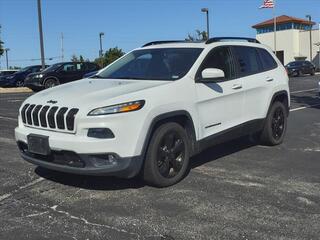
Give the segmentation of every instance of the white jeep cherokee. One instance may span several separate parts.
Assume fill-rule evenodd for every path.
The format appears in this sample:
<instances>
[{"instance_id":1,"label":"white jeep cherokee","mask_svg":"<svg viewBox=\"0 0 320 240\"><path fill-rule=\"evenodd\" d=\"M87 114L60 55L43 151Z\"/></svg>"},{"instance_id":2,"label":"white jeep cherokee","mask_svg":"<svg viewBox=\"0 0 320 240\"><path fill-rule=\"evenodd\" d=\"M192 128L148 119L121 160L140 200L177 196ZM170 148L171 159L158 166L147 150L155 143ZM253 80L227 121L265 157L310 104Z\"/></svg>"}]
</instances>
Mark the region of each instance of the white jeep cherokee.
<instances>
[{"instance_id":1,"label":"white jeep cherokee","mask_svg":"<svg viewBox=\"0 0 320 240\"><path fill-rule=\"evenodd\" d=\"M22 105L19 111L19 125L15 130L16 140L22 156L25 160L48 169L76 174L117 176L127 178L133 177L140 173L147 183L160 187L172 185L182 179L187 171L190 157L209 146L241 136L255 134L264 144L275 145L282 143L286 131L290 97L286 70L270 50L254 39L240 38L214 38L202 43L172 41L152 42L127 54L92 77L46 90L29 97Z\"/></svg>"}]
</instances>

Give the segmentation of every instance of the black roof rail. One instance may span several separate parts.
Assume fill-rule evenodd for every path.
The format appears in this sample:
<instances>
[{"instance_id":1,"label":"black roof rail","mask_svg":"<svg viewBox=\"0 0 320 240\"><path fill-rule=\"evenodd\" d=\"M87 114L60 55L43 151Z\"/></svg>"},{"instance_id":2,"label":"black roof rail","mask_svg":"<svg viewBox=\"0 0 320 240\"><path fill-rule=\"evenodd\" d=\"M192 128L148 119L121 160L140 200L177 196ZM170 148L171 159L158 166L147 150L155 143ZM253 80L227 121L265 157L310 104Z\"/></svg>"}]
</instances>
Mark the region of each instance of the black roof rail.
<instances>
[{"instance_id":1,"label":"black roof rail","mask_svg":"<svg viewBox=\"0 0 320 240\"><path fill-rule=\"evenodd\" d=\"M216 42L221 42L231 40L240 40L249 42L253 43L257 43L261 44L260 43L257 39L252 38L240 37L214 37L216 38L211 38L206 41L206 44L208 44Z\"/></svg>"},{"instance_id":2,"label":"black roof rail","mask_svg":"<svg viewBox=\"0 0 320 240\"><path fill-rule=\"evenodd\" d=\"M162 44L175 43L200 43L198 42L191 41L181 40L166 40L162 41L155 41L147 43L141 47L145 47L149 46Z\"/></svg>"}]
</instances>

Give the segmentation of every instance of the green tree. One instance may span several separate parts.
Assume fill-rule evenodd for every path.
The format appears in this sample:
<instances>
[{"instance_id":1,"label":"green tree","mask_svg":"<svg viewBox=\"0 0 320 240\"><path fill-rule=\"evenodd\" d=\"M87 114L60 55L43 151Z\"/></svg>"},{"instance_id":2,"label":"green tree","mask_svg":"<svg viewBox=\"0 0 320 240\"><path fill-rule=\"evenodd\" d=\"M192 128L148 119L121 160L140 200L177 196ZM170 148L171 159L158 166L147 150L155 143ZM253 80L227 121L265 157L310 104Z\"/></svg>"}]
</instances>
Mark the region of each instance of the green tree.
<instances>
[{"instance_id":1,"label":"green tree","mask_svg":"<svg viewBox=\"0 0 320 240\"><path fill-rule=\"evenodd\" d=\"M189 41L204 41L208 39L207 34L207 32L205 31L196 30L194 34L188 34L188 37L184 40Z\"/></svg>"},{"instance_id":2,"label":"green tree","mask_svg":"<svg viewBox=\"0 0 320 240\"><path fill-rule=\"evenodd\" d=\"M72 61L70 62L79 62L79 61L78 57L74 54L72 55L70 60Z\"/></svg>"},{"instance_id":3,"label":"green tree","mask_svg":"<svg viewBox=\"0 0 320 240\"><path fill-rule=\"evenodd\" d=\"M84 62L85 61L82 55L81 56L80 54L79 59L80 62Z\"/></svg>"},{"instance_id":4,"label":"green tree","mask_svg":"<svg viewBox=\"0 0 320 240\"><path fill-rule=\"evenodd\" d=\"M125 53L120 48L116 47L115 48L111 48L106 51L102 57L96 58L94 62L98 64L100 67L104 67L108 65L124 55Z\"/></svg>"}]
</instances>

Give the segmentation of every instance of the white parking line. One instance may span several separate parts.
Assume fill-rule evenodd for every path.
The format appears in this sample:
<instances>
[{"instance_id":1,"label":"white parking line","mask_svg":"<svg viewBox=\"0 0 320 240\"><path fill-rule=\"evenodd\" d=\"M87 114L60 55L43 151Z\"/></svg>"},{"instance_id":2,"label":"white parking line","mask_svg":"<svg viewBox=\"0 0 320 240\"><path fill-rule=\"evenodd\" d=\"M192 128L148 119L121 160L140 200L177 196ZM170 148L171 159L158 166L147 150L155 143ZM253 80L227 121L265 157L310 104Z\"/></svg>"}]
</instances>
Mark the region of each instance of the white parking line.
<instances>
[{"instance_id":1,"label":"white parking line","mask_svg":"<svg viewBox=\"0 0 320 240\"><path fill-rule=\"evenodd\" d=\"M13 118L0 116L0 119L2 119L14 121L19 121L17 119Z\"/></svg>"},{"instance_id":2,"label":"white parking line","mask_svg":"<svg viewBox=\"0 0 320 240\"><path fill-rule=\"evenodd\" d=\"M320 106L320 104L313 104L315 105L310 105L302 107L291 109L290 112L298 111L301 110L314 107L319 106Z\"/></svg>"},{"instance_id":3,"label":"white parking line","mask_svg":"<svg viewBox=\"0 0 320 240\"><path fill-rule=\"evenodd\" d=\"M313 88L315 89L308 89L304 90L296 91L291 92L291 94L300 93L306 92L310 92L318 90L318 88Z\"/></svg>"}]
</instances>

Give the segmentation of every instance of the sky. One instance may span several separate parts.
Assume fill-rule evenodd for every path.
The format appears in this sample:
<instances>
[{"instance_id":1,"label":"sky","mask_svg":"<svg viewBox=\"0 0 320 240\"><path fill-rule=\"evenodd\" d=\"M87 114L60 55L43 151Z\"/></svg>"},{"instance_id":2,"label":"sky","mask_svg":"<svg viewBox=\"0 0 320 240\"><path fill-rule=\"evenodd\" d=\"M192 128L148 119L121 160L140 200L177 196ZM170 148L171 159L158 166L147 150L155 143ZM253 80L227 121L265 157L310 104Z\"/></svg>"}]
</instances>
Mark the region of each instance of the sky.
<instances>
[{"instance_id":1,"label":"sky","mask_svg":"<svg viewBox=\"0 0 320 240\"><path fill-rule=\"evenodd\" d=\"M99 32L104 32L103 43L103 50L116 46L127 52L142 45L147 42L157 40L172 40L185 39L189 33L193 34L196 29L206 30L206 21L205 14L201 12L201 8L205 7L209 8L210 26L210 36L232 36L255 37L255 30L250 26L273 17L272 9L258 9L262 4L263 0L42 0L42 14L44 38L45 58L61 57L61 32L64 36L64 61L70 60L72 54L81 55L93 61L98 56L99 50ZM9 65L22 67L32 65L39 64L40 60L30 60L40 58L40 54L37 11L37 0L0 0L0 12L1 38L5 43L5 47L10 49L9 54ZM315 22L320 23L320 0L276 0L276 15L286 15L304 18L306 14L310 14ZM62 59L56 58L46 61L47 64L54 64ZM3 55L0 59L0 68L5 68L5 58Z\"/></svg>"}]
</instances>

